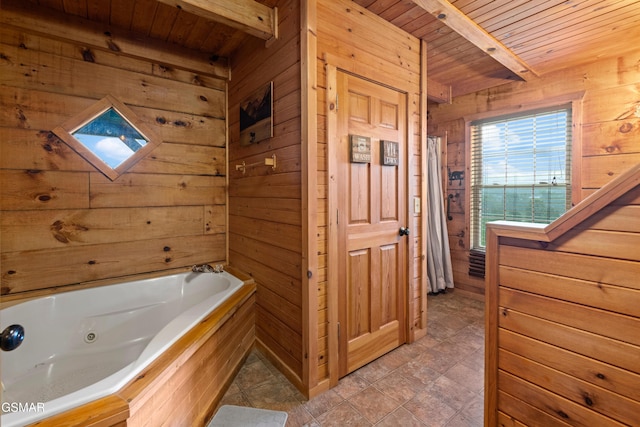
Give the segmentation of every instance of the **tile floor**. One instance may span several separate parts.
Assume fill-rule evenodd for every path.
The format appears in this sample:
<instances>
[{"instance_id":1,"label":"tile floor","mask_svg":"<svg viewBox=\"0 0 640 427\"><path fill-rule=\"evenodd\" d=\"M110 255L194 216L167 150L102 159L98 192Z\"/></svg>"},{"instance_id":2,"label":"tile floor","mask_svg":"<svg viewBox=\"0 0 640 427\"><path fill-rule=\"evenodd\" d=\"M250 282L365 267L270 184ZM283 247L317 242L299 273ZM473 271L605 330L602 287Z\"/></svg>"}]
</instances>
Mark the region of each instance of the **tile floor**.
<instances>
[{"instance_id":1,"label":"tile floor","mask_svg":"<svg viewBox=\"0 0 640 427\"><path fill-rule=\"evenodd\" d=\"M341 379L337 386L307 401L259 351L253 350L220 403L284 411L288 412L287 426L444 426L451 427L483 425L484 310L482 302L454 291L428 297L428 335L410 345L402 346Z\"/></svg>"}]
</instances>

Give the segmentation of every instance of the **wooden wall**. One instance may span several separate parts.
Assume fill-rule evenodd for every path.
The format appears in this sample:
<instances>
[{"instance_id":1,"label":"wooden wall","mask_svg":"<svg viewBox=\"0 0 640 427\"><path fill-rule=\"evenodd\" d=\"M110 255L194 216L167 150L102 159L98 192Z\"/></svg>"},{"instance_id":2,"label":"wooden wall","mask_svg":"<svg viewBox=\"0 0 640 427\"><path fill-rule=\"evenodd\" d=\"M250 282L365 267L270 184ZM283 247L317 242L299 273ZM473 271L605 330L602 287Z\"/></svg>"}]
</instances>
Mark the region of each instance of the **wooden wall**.
<instances>
[{"instance_id":1,"label":"wooden wall","mask_svg":"<svg viewBox=\"0 0 640 427\"><path fill-rule=\"evenodd\" d=\"M329 370L328 365L327 195L328 189L325 111L326 76L324 70L324 54L350 61L349 68L367 78L383 82L409 93L411 163L409 188L413 197L422 195L420 89L420 45L418 41L351 2L308 1L301 7L297 2L281 0L268 5L279 7L279 39L267 46L263 42L247 43L233 57L231 63L232 78L229 87L229 174L229 257L231 263L250 273L257 283L257 340L288 376L304 393L313 394L328 387ZM273 80L274 138L248 146L239 145L239 103L259 87ZM422 306L422 216L416 214L411 216L412 241L410 270L412 291L411 312L414 317L412 332L424 331L426 313ZM235 169L235 165L260 163L274 154L278 157L276 171L261 165L249 167L244 175ZM375 41L381 26L394 34L393 40ZM357 38L348 28L352 26L362 33ZM387 50L397 51L398 55L386 55ZM357 54L361 61L353 61L352 54Z\"/></svg>"},{"instance_id":2,"label":"wooden wall","mask_svg":"<svg viewBox=\"0 0 640 427\"><path fill-rule=\"evenodd\" d=\"M301 119L300 16L299 2L291 0L279 0L268 5L278 7L279 38L267 47L264 41L259 40L243 45L234 55L231 61L232 78L229 85L229 174L229 262L250 274L257 282L256 333L258 342L289 379L301 389L305 389L303 343L303 304L302 253L305 243L302 233ZM239 104L246 98L269 81L273 81L273 138L246 146L239 145ZM264 158L270 158L274 153L277 160L276 171L264 165ZM245 175L234 167L243 161L247 164L259 163L247 169Z\"/></svg>"},{"instance_id":3,"label":"wooden wall","mask_svg":"<svg viewBox=\"0 0 640 427\"><path fill-rule=\"evenodd\" d=\"M168 45L149 40L144 46L130 34L63 16L32 4L24 8L11 1L2 4L0 34L0 182L2 288L3 299L67 290L72 285L153 272L166 272L205 262L225 262L226 256L226 80L219 78L229 74L225 64L212 64L205 55L177 50ZM49 131L103 98L108 93L132 109L161 139L160 145L123 175L111 181Z\"/></svg>"},{"instance_id":4,"label":"wooden wall","mask_svg":"<svg viewBox=\"0 0 640 427\"><path fill-rule=\"evenodd\" d=\"M574 182L574 201L582 199L630 167L640 162L640 80L640 70L637 65L640 58L640 49L628 54L606 58L593 63L551 74L526 82L514 83L456 98L451 105L430 105L428 125L430 134L448 136L447 167L452 171L466 171L466 180L461 184L453 180L447 192L454 195L451 211L454 219L449 222L449 234L456 287L479 294L484 294L484 280L468 276L469 236L469 217L466 202L470 174L465 158L466 149L465 118L498 111L524 111L540 103L575 96L581 96L582 113L573 129L579 144L576 148L577 158L573 159L574 177L578 177L578 182Z\"/></svg>"},{"instance_id":5,"label":"wooden wall","mask_svg":"<svg viewBox=\"0 0 640 427\"><path fill-rule=\"evenodd\" d=\"M276 0L266 3L278 7L279 38L266 44L258 39L243 44L227 64L212 62L206 55L176 49L170 45L47 10L43 7L7 0L2 5L0 36L0 163L2 296L6 300L119 281L128 277L180 271L196 263L228 262L251 274L257 283L256 335L259 343L294 383L305 392L327 379L327 165L324 129L324 53L330 53L351 71L409 93L410 172L408 201L423 195L421 89L421 58L419 41L349 1L306 1ZM131 108L161 139L161 145L112 182L50 131L109 94ZM239 102L269 81L273 81L274 138L245 147L239 144ZM411 336L425 332L423 216L412 214L408 225L412 231L409 253ZM276 154L277 170L262 166L249 167L244 176L234 165L259 163ZM393 37L377 40L382 27ZM315 25L322 27L321 40L316 44Z\"/></svg>"},{"instance_id":6,"label":"wooden wall","mask_svg":"<svg viewBox=\"0 0 640 427\"><path fill-rule=\"evenodd\" d=\"M518 225L495 224L488 227L487 279L487 358L485 392L485 425L581 425L600 426L637 425L640 421L640 292L640 224L637 218L640 210L640 164L637 164L546 228L534 230Z\"/></svg>"},{"instance_id":7,"label":"wooden wall","mask_svg":"<svg viewBox=\"0 0 640 427\"><path fill-rule=\"evenodd\" d=\"M317 113L317 150L318 266L319 270L318 289L318 381L327 380L331 374L337 375L336 369L330 367L331 360L329 320L331 310L335 308L338 283L327 275L328 260L337 248L329 247L328 238L330 223L327 213L329 184L327 150L327 77L325 68L327 64L408 93L408 121L409 177L407 198L411 236L408 253L409 298L407 311L411 325L408 332L411 341L426 331L426 289L423 268L426 264L423 243L422 215L413 211L413 197L422 197L424 173L422 153L423 143L421 105L421 50L420 41L352 2L344 0L317 0Z\"/></svg>"}]
</instances>

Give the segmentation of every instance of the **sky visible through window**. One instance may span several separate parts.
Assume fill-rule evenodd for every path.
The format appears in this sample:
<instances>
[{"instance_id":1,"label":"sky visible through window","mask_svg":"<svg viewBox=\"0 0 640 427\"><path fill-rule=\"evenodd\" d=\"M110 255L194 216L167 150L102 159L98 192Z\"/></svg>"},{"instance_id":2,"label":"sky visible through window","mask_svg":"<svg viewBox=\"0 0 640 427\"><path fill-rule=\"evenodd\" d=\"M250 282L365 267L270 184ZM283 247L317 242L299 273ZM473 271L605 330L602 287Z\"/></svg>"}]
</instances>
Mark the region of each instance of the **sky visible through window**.
<instances>
[{"instance_id":1,"label":"sky visible through window","mask_svg":"<svg viewBox=\"0 0 640 427\"><path fill-rule=\"evenodd\" d=\"M109 108L103 113L86 124L73 133L73 136L109 166L114 169L128 159L139 149L147 144L147 140L113 108Z\"/></svg>"},{"instance_id":2,"label":"sky visible through window","mask_svg":"<svg viewBox=\"0 0 640 427\"><path fill-rule=\"evenodd\" d=\"M566 211L570 198L570 173L567 173L569 161L570 122L570 110L558 110L502 120L488 121L474 126L474 150L479 150L473 156L477 159L473 164L481 170L473 173L474 215L474 222L480 226L474 233L474 247L485 247L485 226L487 222L502 220L541 223L549 223L556 219Z\"/></svg>"},{"instance_id":3,"label":"sky visible through window","mask_svg":"<svg viewBox=\"0 0 640 427\"><path fill-rule=\"evenodd\" d=\"M84 145L100 158L101 160L114 169L131 156L134 152L117 137L106 137L82 134L75 134L74 136Z\"/></svg>"},{"instance_id":4,"label":"sky visible through window","mask_svg":"<svg viewBox=\"0 0 640 427\"><path fill-rule=\"evenodd\" d=\"M566 184L566 169L567 111L560 111L542 116L530 117L518 120L482 125L482 131L483 185L516 185L549 184Z\"/></svg>"}]
</instances>

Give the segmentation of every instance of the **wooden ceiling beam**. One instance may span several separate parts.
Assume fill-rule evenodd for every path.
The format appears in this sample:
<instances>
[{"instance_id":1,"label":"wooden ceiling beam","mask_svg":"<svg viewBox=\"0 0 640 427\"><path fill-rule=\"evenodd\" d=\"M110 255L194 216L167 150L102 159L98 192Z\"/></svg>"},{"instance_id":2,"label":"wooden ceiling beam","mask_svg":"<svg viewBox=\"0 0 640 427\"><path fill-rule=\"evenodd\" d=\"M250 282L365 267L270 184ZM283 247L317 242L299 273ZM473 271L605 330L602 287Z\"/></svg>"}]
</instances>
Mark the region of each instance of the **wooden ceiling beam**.
<instances>
[{"instance_id":1,"label":"wooden ceiling beam","mask_svg":"<svg viewBox=\"0 0 640 427\"><path fill-rule=\"evenodd\" d=\"M221 23L240 30L267 41L277 39L278 35L278 27L277 8L271 8L253 0L157 0L160 2L177 8L206 19Z\"/></svg>"},{"instance_id":2,"label":"wooden ceiling beam","mask_svg":"<svg viewBox=\"0 0 640 427\"><path fill-rule=\"evenodd\" d=\"M516 55L500 42L449 2L446 0L412 0L412 2L429 13L500 63L524 80L530 80L538 75L529 65Z\"/></svg>"}]
</instances>

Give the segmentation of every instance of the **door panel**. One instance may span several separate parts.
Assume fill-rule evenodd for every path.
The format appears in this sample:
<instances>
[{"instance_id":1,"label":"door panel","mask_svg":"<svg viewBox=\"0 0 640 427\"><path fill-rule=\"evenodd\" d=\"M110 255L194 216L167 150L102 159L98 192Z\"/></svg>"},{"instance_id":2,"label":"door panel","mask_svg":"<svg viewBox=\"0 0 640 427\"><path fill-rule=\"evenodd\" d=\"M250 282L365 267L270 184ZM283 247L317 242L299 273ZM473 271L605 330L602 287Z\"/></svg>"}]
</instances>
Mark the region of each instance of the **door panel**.
<instances>
[{"instance_id":1,"label":"door panel","mask_svg":"<svg viewBox=\"0 0 640 427\"><path fill-rule=\"evenodd\" d=\"M370 214L371 209L370 208L371 204L369 196L370 180L369 169L365 167L357 167L351 167L351 175L350 180L351 184L350 189L350 204L348 210L350 215L349 220L349 224L369 224L371 221Z\"/></svg>"},{"instance_id":2,"label":"door panel","mask_svg":"<svg viewBox=\"0 0 640 427\"><path fill-rule=\"evenodd\" d=\"M381 221L399 221L397 197L395 197L398 193L398 175L395 168L386 167L381 170L381 198L380 215Z\"/></svg>"},{"instance_id":3,"label":"door panel","mask_svg":"<svg viewBox=\"0 0 640 427\"><path fill-rule=\"evenodd\" d=\"M387 324L397 319L397 294L396 290L399 285L397 282L397 275L393 273L398 266L398 250L397 245L380 246L381 274L381 302L380 306L381 310L381 324Z\"/></svg>"},{"instance_id":4,"label":"door panel","mask_svg":"<svg viewBox=\"0 0 640 427\"><path fill-rule=\"evenodd\" d=\"M406 328L406 255L408 238L399 236L399 228L406 225L406 94L339 72L337 76L337 88L341 106L338 111L338 128L340 139L338 162L338 212L339 302L338 313L340 325L339 348L339 376L344 376L405 342ZM352 163L350 155L350 135L370 137L371 163ZM382 165L381 140L398 142L398 165Z\"/></svg>"},{"instance_id":5,"label":"door panel","mask_svg":"<svg viewBox=\"0 0 640 427\"><path fill-rule=\"evenodd\" d=\"M350 274L349 280L347 281L348 289L348 300L354 302L347 307L348 311L348 339L350 340L358 337L370 330L370 319L369 306L368 302L370 297L369 291L371 286L369 272L371 267L370 262L370 250L357 250L349 252L349 266L348 270Z\"/></svg>"}]
</instances>

